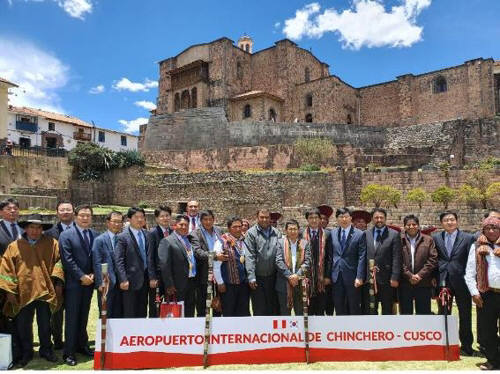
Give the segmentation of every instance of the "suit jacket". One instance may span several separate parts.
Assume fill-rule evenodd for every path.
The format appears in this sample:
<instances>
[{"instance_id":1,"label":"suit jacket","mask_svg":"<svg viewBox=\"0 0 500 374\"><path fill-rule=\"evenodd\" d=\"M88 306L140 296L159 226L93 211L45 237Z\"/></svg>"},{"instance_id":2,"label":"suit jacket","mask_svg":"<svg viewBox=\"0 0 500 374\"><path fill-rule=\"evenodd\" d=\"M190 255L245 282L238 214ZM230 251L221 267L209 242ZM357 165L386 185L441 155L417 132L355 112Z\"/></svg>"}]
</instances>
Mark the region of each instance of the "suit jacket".
<instances>
[{"instance_id":1,"label":"suit jacket","mask_svg":"<svg viewBox=\"0 0 500 374\"><path fill-rule=\"evenodd\" d=\"M163 229L158 225L147 232L148 238L148 254L147 258L148 264L148 274L150 280L160 280L161 278L160 267L158 255L158 248L160 243L164 238ZM168 228L167 231L170 236L173 232L171 228Z\"/></svg>"},{"instance_id":2,"label":"suit jacket","mask_svg":"<svg viewBox=\"0 0 500 374\"><path fill-rule=\"evenodd\" d=\"M189 267L189 262L185 247L175 235L170 235L170 236L161 241L158 249L158 253L160 264L160 269L163 281L166 288L173 286L176 288L178 300L179 299L183 300L188 285Z\"/></svg>"},{"instance_id":3,"label":"suit jacket","mask_svg":"<svg viewBox=\"0 0 500 374\"><path fill-rule=\"evenodd\" d=\"M92 256L92 246L95 239L100 234L96 231L90 228L90 247L88 247L77 227L74 224L71 228L61 233L59 237L59 247L65 275L65 288L67 289L80 287L81 283L80 279L83 275L93 273Z\"/></svg>"},{"instance_id":4,"label":"suit jacket","mask_svg":"<svg viewBox=\"0 0 500 374\"><path fill-rule=\"evenodd\" d=\"M324 278L329 278L331 275L331 269L328 263L328 254L332 251L331 247L332 243L330 237L332 234L332 230L323 229L325 237L325 243L323 265L324 270L322 276ZM315 241L310 240L309 242L311 247L311 267L313 266L317 268L319 261L319 240ZM315 285L320 275L315 269L313 274L315 275L315 279L313 279ZM307 226L303 231L301 237L306 238L306 230L310 230ZM317 253L317 255L314 254Z\"/></svg>"},{"instance_id":5,"label":"suit jacket","mask_svg":"<svg viewBox=\"0 0 500 374\"><path fill-rule=\"evenodd\" d=\"M209 251L208 244L200 228L198 228L191 232L191 241L193 248L196 260L197 273L197 277L200 283L204 285L208 284L208 255ZM221 230L217 227L215 225L213 229L219 239L221 236Z\"/></svg>"},{"instance_id":6,"label":"suit jacket","mask_svg":"<svg viewBox=\"0 0 500 374\"><path fill-rule=\"evenodd\" d=\"M287 288L288 278L291 274L297 274L299 277L304 275L303 271L301 266L295 269L295 273L287 267L285 260L284 245L284 241L287 237L283 237L278 240L278 246L275 263L277 270L277 274L275 288L277 292L287 293ZM310 243L304 240L301 240L305 243L304 254L304 261L301 263L304 264L310 273L311 261L311 256Z\"/></svg>"},{"instance_id":7,"label":"suit jacket","mask_svg":"<svg viewBox=\"0 0 500 374\"><path fill-rule=\"evenodd\" d=\"M412 271L411 258L411 245L405 233L401 232L402 248L402 272L401 283L410 284L409 280L415 274L419 275L422 279L415 287L430 287L432 286L431 282L437 265L438 254L433 240L430 236L420 233L415 245L414 266L414 271Z\"/></svg>"},{"instance_id":8,"label":"suit jacket","mask_svg":"<svg viewBox=\"0 0 500 374\"><path fill-rule=\"evenodd\" d=\"M347 235L345 248L342 250L339 237L341 234L341 226L333 229L329 238L332 244L328 246L329 250L327 257L328 277L331 277L332 282L336 282L341 271L344 282L354 285L355 279L366 280L366 255L367 251L366 238L366 233L351 226L350 230Z\"/></svg>"},{"instance_id":9,"label":"suit jacket","mask_svg":"<svg viewBox=\"0 0 500 374\"><path fill-rule=\"evenodd\" d=\"M108 264L108 272L110 284L109 287L111 289L116 285L117 281L115 270L114 259L114 252L111 240L107 231L95 238L92 250L92 257L94 273L94 279L95 287L98 288L102 283L102 279L101 264L106 263Z\"/></svg>"},{"instance_id":10,"label":"suit jacket","mask_svg":"<svg viewBox=\"0 0 500 374\"><path fill-rule=\"evenodd\" d=\"M49 229L44 232L44 234L52 237L58 240L61 233L64 231L62 226L60 222L58 222L58 223L52 226L53 227ZM74 223L71 223L70 227L74 225Z\"/></svg>"},{"instance_id":11,"label":"suit jacket","mask_svg":"<svg viewBox=\"0 0 500 374\"><path fill-rule=\"evenodd\" d=\"M474 242L474 236L459 230L457 234L451 254L451 256L448 255L445 245L445 232L440 232L433 235L434 242L438 252L438 264L440 279L439 285L446 280L446 284L455 287L466 286L464 278L467 261L470 247Z\"/></svg>"},{"instance_id":12,"label":"suit jacket","mask_svg":"<svg viewBox=\"0 0 500 374\"><path fill-rule=\"evenodd\" d=\"M15 240L19 239L20 235L18 238L12 238L10 231L10 230L5 226L10 224L9 222L5 222L2 218L2 220L0 220L0 256L2 256L5 251L10 243Z\"/></svg>"},{"instance_id":13,"label":"suit jacket","mask_svg":"<svg viewBox=\"0 0 500 374\"><path fill-rule=\"evenodd\" d=\"M138 290L143 287L145 275L145 269L147 272L147 257L148 241L145 230L141 230L145 238L146 262L145 265L140 252L139 246L134 235L129 227L119 234L114 252L115 268L118 278L118 282L121 283L127 281L129 282L129 290Z\"/></svg>"},{"instance_id":14,"label":"suit jacket","mask_svg":"<svg viewBox=\"0 0 500 374\"><path fill-rule=\"evenodd\" d=\"M375 259L375 265L380 269L377 273L377 282L380 284L389 284L391 280L399 281L401 270L402 257L401 250L401 242L400 233L386 226L382 234L382 242L375 249L374 242L374 235L375 227L372 228L365 231L366 235L367 251L367 271L369 264L368 260ZM367 278L370 279L371 275L367 273L368 274Z\"/></svg>"}]
</instances>

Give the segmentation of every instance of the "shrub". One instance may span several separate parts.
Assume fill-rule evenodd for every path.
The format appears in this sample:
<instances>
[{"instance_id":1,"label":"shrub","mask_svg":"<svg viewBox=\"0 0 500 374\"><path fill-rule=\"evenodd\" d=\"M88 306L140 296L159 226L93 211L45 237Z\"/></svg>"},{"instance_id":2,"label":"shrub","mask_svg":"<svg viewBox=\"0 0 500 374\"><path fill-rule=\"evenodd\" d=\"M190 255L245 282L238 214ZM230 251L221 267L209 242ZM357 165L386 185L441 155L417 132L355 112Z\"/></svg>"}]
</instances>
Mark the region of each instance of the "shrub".
<instances>
[{"instance_id":1,"label":"shrub","mask_svg":"<svg viewBox=\"0 0 500 374\"><path fill-rule=\"evenodd\" d=\"M448 206L450 202L456 199L456 190L446 186L441 186L432 192L431 197L432 201L434 202L443 204L444 208L444 209L448 209Z\"/></svg>"},{"instance_id":2,"label":"shrub","mask_svg":"<svg viewBox=\"0 0 500 374\"><path fill-rule=\"evenodd\" d=\"M425 202L428 198L429 197L426 191L422 188L418 187L411 190L407 193L406 198L409 202L418 204L419 208L422 209L423 202Z\"/></svg>"},{"instance_id":3,"label":"shrub","mask_svg":"<svg viewBox=\"0 0 500 374\"><path fill-rule=\"evenodd\" d=\"M375 207L379 207L385 202L395 206L396 208L401 198L401 193L397 190L391 186L385 185L371 184L367 184L361 191L360 195L360 199L363 204L372 203Z\"/></svg>"},{"instance_id":4,"label":"shrub","mask_svg":"<svg viewBox=\"0 0 500 374\"><path fill-rule=\"evenodd\" d=\"M299 169L303 171L320 171L321 169L318 165L312 164L302 164Z\"/></svg>"},{"instance_id":5,"label":"shrub","mask_svg":"<svg viewBox=\"0 0 500 374\"><path fill-rule=\"evenodd\" d=\"M482 202L483 199L482 196L483 195L479 189L480 188L473 187L467 184L465 184L461 186L461 187L458 191L458 196L460 200L465 202L468 205L472 207L476 207L477 204Z\"/></svg>"},{"instance_id":6,"label":"shrub","mask_svg":"<svg viewBox=\"0 0 500 374\"><path fill-rule=\"evenodd\" d=\"M500 206L500 182L495 182L491 184L490 184L486 191L486 196L487 200L491 205L492 207L496 207Z\"/></svg>"},{"instance_id":7,"label":"shrub","mask_svg":"<svg viewBox=\"0 0 500 374\"><path fill-rule=\"evenodd\" d=\"M334 152L334 147L329 139L319 138L299 138L294 144L294 150L296 154L300 160L301 166L313 165L319 168L319 166L324 165Z\"/></svg>"}]
</instances>

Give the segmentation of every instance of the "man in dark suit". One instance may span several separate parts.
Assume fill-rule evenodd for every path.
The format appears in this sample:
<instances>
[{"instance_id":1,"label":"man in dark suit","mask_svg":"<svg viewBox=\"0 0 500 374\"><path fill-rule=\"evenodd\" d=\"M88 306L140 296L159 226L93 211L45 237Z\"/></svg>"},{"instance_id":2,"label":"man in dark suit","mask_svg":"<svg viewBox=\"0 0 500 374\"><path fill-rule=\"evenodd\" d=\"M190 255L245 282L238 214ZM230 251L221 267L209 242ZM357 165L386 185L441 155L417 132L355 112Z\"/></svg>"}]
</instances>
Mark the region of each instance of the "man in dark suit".
<instances>
[{"instance_id":1,"label":"man in dark suit","mask_svg":"<svg viewBox=\"0 0 500 374\"><path fill-rule=\"evenodd\" d=\"M106 217L107 231L97 237L94 241L92 249L92 253L94 276L94 284L98 291L98 305L100 312L102 307L101 302L101 298L105 288L103 281L102 268L102 264L107 264L107 271L109 279L109 285L107 295L107 318L121 318L122 314L122 305L121 292L118 286L114 262L114 251L116 247L118 239L117 235L122 231L123 225L123 213L116 211L111 211Z\"/></svg>"},{"instance_id":2,"label":"man in dark suit","mask_svg":"<svg viewBox=\"0 0 500 374\"><path fill-rule=\"evenodd\" d=\"M157 317L156 306L156 288L159 288L160 296L164 297L164 287L161 275L158 254L158 249L160 241L164 238L168 237L173 231L170 227L171 216L172 212L171 208L167 206L161 205L154 211L155 218L157 225L148 232L148 272L150 285L149 292L149 317Z\"/></svg>"},{"instance_id":3,"label":"man in dark suit","mask_svg":"<svg viewBox=\"0 0 500 374\"><path fill-rule=\"evenodd\" d=\"M220 240L221 234L220 229L214 225L214 213L210 210L204 210L200 212L200 226L190 233L191 237L191 241L195 255L197 268L197 284L195 297L195 301L197 316L204 316L206 311L206 304L208 277L208 254L214 251L215 243ZM214 262L214 271L221 269Z\"/></svg>"},{"instance_id":4,"label":"man in dark suit","mask_svg":"<svg viewBox=\"0 0 500 374\"><path fill-rule=\"evenodd\" d=\"M21 227L17 224L17 220L19 217L19 205L18 201L12 198L8 198L0 202L0 214L2 218L0 221L0 257L4 253L6 249L11 242L20 238L22 233L24 232Z\"/></svg>"},{"instance_id":5,"label":"man in dark suit","mask_svg":"<svg viewBox=\"0 0 500 374\"><path fill-rule=\"evenodd\" d=\"M382 305L382 314L387 315L392 314L393 304L393 289L398 287L401 269L402 254L401 253L401 241L400 234L396 231L386 226L386 220L387 214L384 208L375 208L372 212L373 228L366 231L367 255L367 266L370 259L374 259L376 268L376 282L378 292L376 296L376 302L375 306L377 311L379 301ZM369 284L364 286L365 309L368 309L369 304L368 300ZM367 279L371 278L372 274L367 273ZM363 313L368 314L370 310L365 310Z\"/></svg>"},{"instance_id":6,"label":"man in dark suit","mask_svg":"<svg viewBox=\"0 0 500 374\"><path fill-rule=\"evenodd\" d=\"M474 236L458 229L458 215L454 212L446 211L440 214L440 221L444 230L433 235L434 242L438 251L439 285L444 285L449 288L453 297L455 297L459 312L459 336L461 344L461 355L467 356L471 356L475 353L472 348L473 338L471 316L472 309L471 296L464 279L469 250L474 241Z\"/></svg>"},{"instance_id":7,"label":"man in dark suit","mask_svg":"<svg viewBox=\"0 0 500 374\"><path fill-rule=\"evenodd\" d=\"M148 241L147 243L146 232L143 228L145 224L145 213L144 209L136 207L130 207L127 213L130 225L122 233L118 235L117 242L114 253L115 264L115 268L122 292L123 304L123 318L146 318L147 314L147 301L149 285L147 255Z\"/></svg>"},{"instance_id":8,"label":"man in dark suit","mask_svg":"<svg viewBox=\"0 0 500 374\"><path fill-rule=\"evenodd\" d=\"M93 351L88 346L87 323L93 289L94 277L92 265L92 248L94 239L100 234L91 228L93 209L88 205L81 205L75 209L76 216L74 225L66 231L62 232L59 238L59 245L65 276L65 288L64 292L66 312L65 325L65 337L63 358L66 364L74 367L77 363L74 352L78 352L89 357L93 357Z\"/></svg>"},{"instance_id":9,"label":"man in dark suit","mask_svg":"<svg viewBox=\"0 0 500 374\"><path fill-rule=\"evenodd\" d=\"M352 219L350 210L346 208L341 208L336 210L336 218L339 226L331 231L330 239L331 243L326 261L327 271L333 285L333 298L335 310L337 315L361 315L361 288L366 277L366 237L364 232L353 227L351 223Z\"/></svg>"},{"instance_id":10,"label":"man in dark suit","mask_svg":"<svg viewBox=\"0 0 500 374\"><path fill-rule=\"evenodd\" d=\"M200 226L199 209L200 209L199 202L195 200L193 200L188 202L186 207L187 209L187 215L189 219L189 233L190 233Z\"/></svg>"},{"instance_id":11,"label":"man in dark suit","mask_svg":"<svg viewBox=\"0 0 500 374\"><path fill-rule=\"evenodd\" d=\"M177 301L184 301L184 317L194 317L195 303L196 273L196 261L190 238L188 235L189 227L189 217L186 215L178 215L176 218L175 232L166 239L161 241L158 250L158 254L160 262L160 269L163 281L165 285L167 295L175 297Z\"/></svg>"},{"instance_id":12,"label":"man in dark suit","mask_svg":"<svg viewBox=\"0 0 500 374\"><path fill-rule=\"evenodd\" d=\"M48 230L43 233L58 240L61 233L69 228L73 225L74 215L74 208L72 203L68 201L60 201L57 205L56 210L59 221L58 223L54 225ZM64 312L64 301L61 306L51 317L51 333L54 344L54 349L58 350L63 348L62 331Z\"/></svg>"},{"instance_id":13,"label":"man in dark suit","mask_svg":"<svg viewBox=\"0 0 500 374\"><path fill-rule=\"evenodd\" d=\"M401 280L399 290L400 314L413 314L415 300L415 308L416 314L431 314L431 303L433 274L437 266L437 251L433 239L429 236L424 234L420 231L419 220L415 215L409 215L404 218L404 231L401 235L402 243L402 269Z\"/></svg>"}]
</instances>

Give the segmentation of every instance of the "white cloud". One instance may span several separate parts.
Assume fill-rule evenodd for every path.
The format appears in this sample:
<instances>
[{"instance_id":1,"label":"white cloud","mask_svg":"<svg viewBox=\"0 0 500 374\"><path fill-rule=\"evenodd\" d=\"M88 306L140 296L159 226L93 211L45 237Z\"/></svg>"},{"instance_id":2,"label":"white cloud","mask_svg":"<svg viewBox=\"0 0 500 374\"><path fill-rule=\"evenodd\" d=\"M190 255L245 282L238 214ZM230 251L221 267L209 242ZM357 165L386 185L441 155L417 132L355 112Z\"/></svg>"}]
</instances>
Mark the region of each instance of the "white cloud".
<instances>
[{"instance_id":1,"label":"white cloud","mask_svg":"<svg viewBox=\"0 0 500 374\"><path fill-rule=\"evenodd\" d=\"M275 28L279 28L281 26L281 22L276 22L274 25Z\"/></svg>"},{"instance_id":2,"label":"white cloud","mask_svg":"<svg viewBox=\"0 0 500 374\"><path fill-rule=\"evenodd\" d=\"M93 6L92 0L51 0L57 3L59 7L63 8L63 9L69 16L83 20L86 14L92 12ZM23 0L26 2L43 2L46 0ZM8 0L8 1L11 6L14 0Z\"/></svg>"},{"instance_id":3,"label":"white cloud","mask_svg":"<svg viewBox=\"0 0 500 374\"><path fill-rule=\"evenodd\" d=\"M100 94L104 92L105 90L105 89L104 85L100 84L102 85L97 85L96 87L92 87L89 91L90 94Z\"/></svg>"},{"instance_id":4,"label":"white cloud","mask_svg":"<svg viewBox=\"0 0 500 374\"><path fill-rule=\"evenodd\" d=\"M13 94L9 95L9 104L17 106L25 106L44 109L49 111L64 112L60 103L60 98L57 91L65 86L68 81L69 67L65 65L56 57L26 41L16 40L7 40L0 37L0 76L5 78L19 85L19 88L14 88L10 90Z\"/></svg>"},{"instance_id":5,"label":"white cloud","mask_svg":"<svg viewBox=\"0 0 500 374\"><path fill-rule=\"evenodd\" d=\"M138 106L150 111L156 109L156 105L153 102L149 101L137 101L134 103L137 107Z\"/></svg>"},{"instance_id":6,"label":"white cloud","mask_svg":"<svg viewBox=\"0 0 500 374\"><path fill-rule=\"evenodd\" d=\"M299 40L303 37L320 38L327 32L337 32L343 47L357 50L364 46L369 47L380 47L384 46L395 47L408 47L421 40L423 28L416 24L416 18L423 10L431 5L431 0L400 0L401 4L386 10L382 0L354 0L351 8L340 12L333 8L327 9L320 13L321 6L317 3L312 3L297 11L294 18L285 20L283 31L286 36L291 39Z\"/></svg>"},{"instance_id":7,"label":"white cloud","mask_svg":"<svg viewBox=\"0 0 500 374\"><path fill-rule=\"evenodd\" d=\"M119 120L118 122L124 127L124 131L128 133L137 133L139 130L139 126L143 124L147 124L148 122L148 118L141 117L137 118L138 119L128 121L126 120Z\"/></svg>"},{"instance_id":8,"label":"white cloud","mask_svg":"<svg viewBox=\"0 0 500 374\"><path fill-rule=\"evenodd\" d=\"M124 77L114 84L113 87L114 89L119 91L126 90L132 92L138 92L140 91L145 92L149 92L150 89L158 86L158 82L149 80L150 79L145 79L144 83L134 82L130 81L129 79Z\"/></svg>"}]
</instances>

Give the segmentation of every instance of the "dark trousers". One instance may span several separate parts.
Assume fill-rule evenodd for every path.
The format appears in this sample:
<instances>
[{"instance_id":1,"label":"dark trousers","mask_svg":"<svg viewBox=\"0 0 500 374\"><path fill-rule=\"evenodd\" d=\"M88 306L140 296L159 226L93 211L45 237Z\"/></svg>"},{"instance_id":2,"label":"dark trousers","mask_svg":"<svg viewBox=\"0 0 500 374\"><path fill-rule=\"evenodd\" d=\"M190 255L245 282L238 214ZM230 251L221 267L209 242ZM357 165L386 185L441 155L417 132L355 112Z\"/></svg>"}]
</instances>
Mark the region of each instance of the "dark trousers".
<instances>
[{"instance_id":1,"label":"dark trousers","mask_svg":"<svg viewBox=\"0 0 500 374\"><path fill-rule=\"evenodd\" d=\"M35 300L20 310L18 314L15 318L16 329L20 346L21 357L31 359L33 356L33 321L35 312L36 310L36 314L38 329L38 333L40 341L40 354L48 354L52 349L52 345L50 337L50 322L51 314L49 305L47 302L39 300Z\"/></svg>"},{"instance_id":2,"label":"dark trousers","mask_svg":"<svg viewBox=\"0 0 500 374\"><path fill-rule=\"evenodd\" d=\"M300 316L303 315L303 307L302 292L300 282L299 285L293 288L293 309L296 316ZM288 306L287 299L287 292L277 292L280 310L280 315L287 316L291 315L291 310Z\"/></svg>"},{"instance_id":3,"label":"dark trousers","mask_svg":"<svg viewBox=\"0 0 500 374\"><path fill-rule=\"evenodd\" d=\"M235 285L226 283L226 292L221 294L222 308L222 312L223 316L227 317L231 317L250 316L249 305L250 292L248 284L246 283Z\"/></svg>"},{"instance_id":4,"label":"dark trousers","mask_svg":"<svg viewBox=\"0 0 500 374\"><path fill-rule=\"evenodd\" d=\"M122 309L122 293L120 290L118 285L113 286L115 287L109 289L106 300L107 312L107 318L122 318L123 314ZM102 294L98 290L97 296L99 312L101 312L102 306Z\"/></svg>"},{"instance_id":5,"label":"dark trousers","mask_svg":"<svg viewBox=\"0 0 500 374\"><path fill-rule=\"evenodd\" d=\"M207 284L200 284L198 283L195 290L195 305L196 313L197 317L205 317L206 313L206 308L207 288ZM220 317L222 313L212 310L213 316L216 317ZM217 286L213 284L213 295L215 296L217 292L216 288Z\"/></svg>"},{"instance_id":6,"label":"dark trousers","mask_svg":"<svg viewBox=\"0 0 500 374\"><path fill-rule=\"evenodd\" d=\"M149 285L149 281L146 274L145 278L141 288L136 290L132 290L122 291L123 318L146 318L147 316L148 297Z\"/></svg>"},{"instance_id":7,"label":"dark trousers","mask_svg":"<svg viewBox=\"0 0 500 374\"><path fill-rule=\"evenodd\" d=\"M500 359L498 333L498 320L500 317L500 293L497 293L489 291L480 295L483 301L483 308L477 308L479 325L480 332L485 355L488 361L494 365L498 369L500 366Z\"/></svg>"},{"instance_id":8,"label":"dark trousers","mask_svg":"<svg viewBox=\"0 0 500 374\"><path fill-rule=\"evenodd\" d=\"M379 302L382 306L382 315L389 315L393 314L393 301L394 289L388 284L381 284L377 282L377 293L375 296L375 310L378 311ZM363 286L363 296L365 309L362 314L370 314L369 305L369 294L370 284L368 283Z\"/></svg>"},{"instance_id":9,"label":"dark trousers","mask_svg":"<svg viewBox=\"0 0 500 374\"><path fill-rule=\"evenodd\" d=\"M333 286L331 285L329 285L325 287L326 299L325 311L326 315L333 315L334 313L334 307L333 290Z\"/></svg>"},{"instance_id":10,"label":"dark trousers","mask_svg":"<svg viewBox=\"0 0 500 374\"><path fill-rule=\"evenodd\" d=\"M467 350L472 348L473 339L472 328L472 305L470 292L466 286L464 280L463 284L456 286L458 287L449 286L452 295L456 301L459 313L459 338L461 343L461 347ZM439 303L439 314L444 313ZM452 302L450 302L449 309L449 313L451 313Z\"/></svg>"},{"instance_id":11,"label":"dark trousers","mask_svg":"<svg viewBox=\"0 0 500 374\"><path fill-rule=\"evenodd\" d=\"M333 285L333 299L336 315L361 315L361 289L354 286L354 282L346 282L343 278L341 271L338 275L337 281Z\"/></svg>"},{"instance_id":12,"label":"dark trousers","mask_svg":"<svg viewBox=\"0 0 500 374\"><path fill-rule=\"evenodd\" d=\"M180 291L177 295L177 301L184 301L184 317L194 317L195 307L195 295L197 283L195 278L189 278L186 288L181 294Z\"/></svg>"},{"instance_id":13,"label":"dark trousers","mask_svg":"<svg viewBox=\"0 0 500 374\"><path fill-rule=\"evenodd\" d=\"M77 287L65 288L65 305L66 309L65 328L64 356L74 355L77 350L80 350L88 347L88 342L87 325L92 295L94 290L93 286L83 286L81 285Z\"/></svg>"},{"instance_id":14,"label":"dark trousers","mask_svg":"<svg viewBox=\"0 0 500 374\"><path fill-rule=\"evenodd\" d=\"M279 311L279 305L275 288L276 276L275 274L270 276L256 276L257 288L251 291L252 310L254 316L269 316L278 315Z\"/></svg>"},{"instance_id":15,"label":"dark trousers","mask_svg":"<svg viewBox=\"0 0 500 374\"><path fill-rule=\"evenodd\" d=\"M399 294L400 314L405 315L410 315L414 314L414 303L415 305L415 314L420 315L426 315L431 314L431 301L432 291L431 287L417 287L410 284L405 283L400 285L399 290Z\"/></svg>"},{"instance_id":16,"label":"dark trousers","mask_svg":"<svg viewBox=\"0 0 500 374\"><path fill-rule=\"evenodd\" d=\"M310 297L309 309L308 310L308 315L317 315L322 316L325 314L326 306L326 294L325 292L321 293L317 292L315 296Z\"/></svg>"},{"instance_id":17,"label":"dark trousers","mask_svg":"<svg viewBox=\"0 0 500 374\"><path fill-rule=\"evenodd\" d=\"M62 340L63 333L63 329L64 311L65 307L64 306L64 301L63 303L59 310L52 314L51 319L51 332L54 344L61 345L62 345L63 339Z\"/></svg>"},{"instance_id":18,"label":"dark trousers","mask_svg":"<svg viewBox=\"0 0 500 374\"><path fill-rule=\"evenodd\" d=\"M148 314L149 318L154 318L158 317L157 309L156 296L156 288L149 288L148 291L148 308L149 310ZM160 295L160 299L161 301L164 295L164 288L160 281L159 288Z\"/></svg>"}]
</instances>

